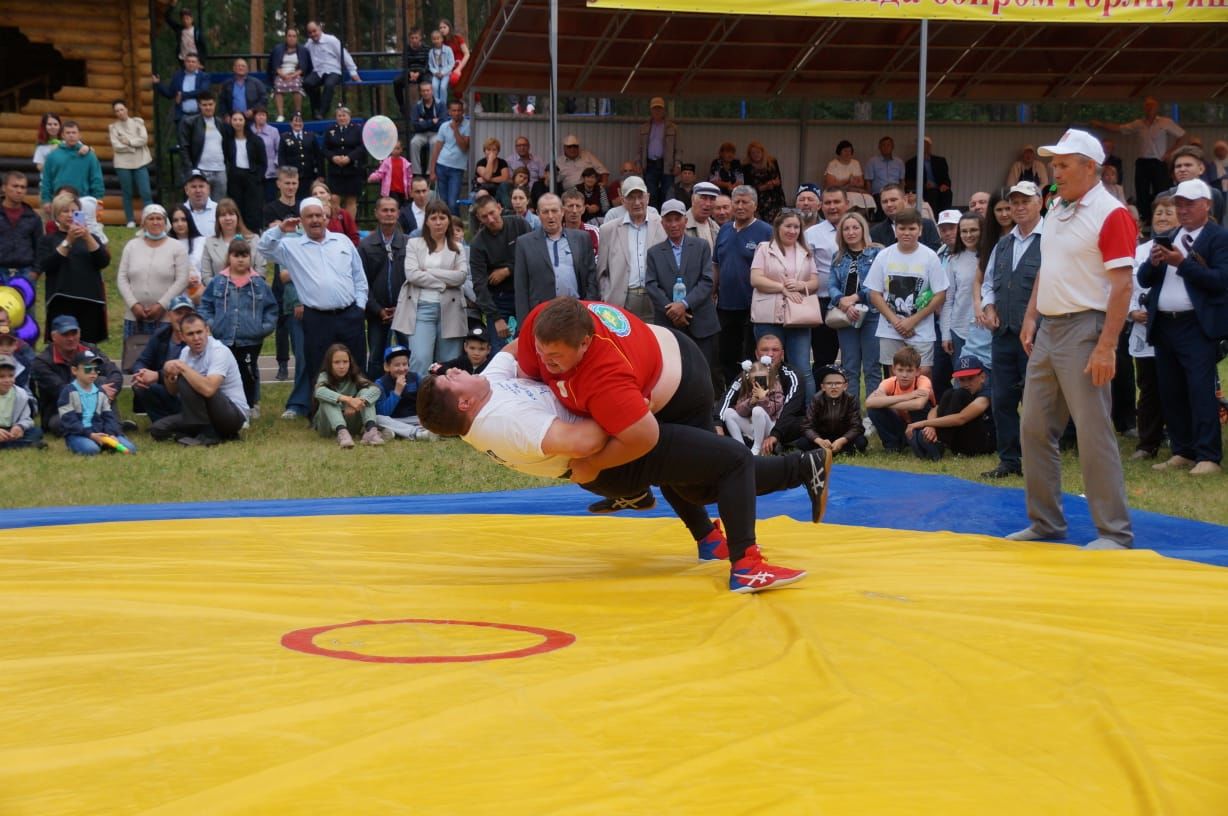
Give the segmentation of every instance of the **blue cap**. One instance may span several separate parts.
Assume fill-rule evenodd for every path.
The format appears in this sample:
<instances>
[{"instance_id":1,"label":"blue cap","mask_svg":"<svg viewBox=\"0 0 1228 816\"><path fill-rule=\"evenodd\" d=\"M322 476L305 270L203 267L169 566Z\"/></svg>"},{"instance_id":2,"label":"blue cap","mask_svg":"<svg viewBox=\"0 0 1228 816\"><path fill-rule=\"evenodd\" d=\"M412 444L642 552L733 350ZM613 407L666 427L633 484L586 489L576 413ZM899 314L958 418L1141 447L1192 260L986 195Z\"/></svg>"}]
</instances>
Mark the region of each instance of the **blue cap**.
<instances>
[{"instance_id":1,"label":"blue cap","mask_svg":"<svg viewBox=\"0 0 1228 816\"><path fill-rule=\"evenodd\" d=\"M189 296L181 294L173 298L169 303L168 311L173 312L182 308L195 309L195 305Z\"/></svg>"},{"instance_id":2,"label":"blue cap","mask_svg":"<svg viewBox=\"0 0 1228 816\"><path fill-rule=\"evenodd\" d=\"M808 182L799 185L797 192L797 194L807 191L821 197L821 192L820 187L816 184Z\"/></svg>"},{"instance_id":3,"label":"blue cap","mask_svg":"<svg viewBox=\"0 0 1228 816\"><path fill-rule=\"evenodd\" d=\"M409 348L403 345L393 345L385 349L383 356L385 362L400 354L410 358L410 352Z\"/></svg>"},{"instance_id":4,"label":"blue cap","mask_svg":"<svg viewBox=\"0 0 1228 816\"><path fill-rule=\"evenodd\" d=\"M984 371L984 366L978 357L969 355L959 357L954 367L953 376L958 378L974 376Z\"/></svg>"},{"instance_id":5,"label":"blue cap","mask_svg":"<svg viewBox=\"0 0 1228 816\"><path fill-rule=\"evenodd\" d=\"M62 334L74 331L80 331L80 327L76 318L71 315L59 315L51 322L51 330Z\"/></svg>"}]
</instances>

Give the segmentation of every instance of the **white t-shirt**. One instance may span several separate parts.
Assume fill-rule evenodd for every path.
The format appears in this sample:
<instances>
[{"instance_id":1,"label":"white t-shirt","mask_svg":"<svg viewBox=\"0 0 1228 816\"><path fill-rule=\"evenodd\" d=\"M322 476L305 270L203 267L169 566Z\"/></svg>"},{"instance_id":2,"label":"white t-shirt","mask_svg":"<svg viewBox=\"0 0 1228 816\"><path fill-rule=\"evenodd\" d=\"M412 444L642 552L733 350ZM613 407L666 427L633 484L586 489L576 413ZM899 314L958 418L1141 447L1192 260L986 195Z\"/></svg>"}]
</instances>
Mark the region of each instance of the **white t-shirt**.
<instances>
[{"instance_id":1,"label":"white t-shirt","mask_svg":"<svg viewBox=\"0 0 1228 816\"><path fill-rule=\"evenodd\" d=\"M831 281L831 265L838 248L837 244L835 227L823 217L820 221L806 230L804 236L806 242L810 249L815 265L819 288L818 293L821 298L828 298Z\"/></svg>"},{"instance_id":2,"label":"white t-shirt","mask_svg":"<svg viewBox=\"0 0 1228 816\"><path fill-rule=\"evenodd\" d=\"M1182 312L1194 309L1184 278L1177 274L1176 266L1168 265L1163 283L1157 299L1157 309L1163 311ZM1201 234L1202 226L1192 232L1182 227L1174 237L1173 246L1185 258L1188 254L1185 244L1185 236L1190 236L1191 245Z\"/></svg>"},{"instance_id":3,"label":"white t-shirt","mask_svg":"<svg viewBox=\"0 0 1228 816\"><path fill-rule=\"evenodd\" d=\"M239 367L233 353L221 342L210 335L205 350L199 355L193 355L189 346L184 346L178 359L203 376L221 375L223 379L220 387L221 393L246 416L251 416L242 384Z\"/></svg>"},{"instance_id":4,"label":"white t-shirt","mask_svg":"<svg viewBox=\"0 0 1228 816\"><path fill-rule=\"evenodd\" d=\"M542 452L542 443L552 423L557 419L572 423L580 419L565 408L546 384L532 380L516 378L516 363L512 354L496 353L482 374L491 384L490 398L475 417L468 433L462 437L465 442L502 465L530 475L559 478L568 470L569 457L564 456L548 456Z\"/></svg>"},{"instance_id":5,"label":"white t-shirt","mask_svg":"<svg viewBox=\"0 0 1228 816\"><path fill-rule=\"evenodd\" d=\"M298 69L298 60L297 51L291 51L287 49L286 53L283 56L281 65L278 70L280 75L286 79L290 79Z\"/></svg>"},{"instance_id":6,"label":"white t-shirt","mask_svg":"<svg viewBox=\"0 0 1228 816\"><path fill-rule=\"evenodd\" d=\"M213 171L220 171L225 170L225 162L222 147L222 138L221 133L212 119L204 119L204 140L198 168L202 170Z\"/></svg>"},{"instance_id":7,"label":"white t-shirt","mask_svg":"<svg viewBox=\"0 0 1228 816\"><path fill-rule=\"evenodd\" d=\"M898 243L883 249L876 257L868 274L865 285L868 290L881 292L896 315L907 318L917 312L916 300L928 289L935 294L946 291L948 287L947 275L936 253L920 243L912 253L901 252ZM937 340L932 314L916 326L911 342L923 342ZM884 319L878 321L876 336L880 338L904 340L889 322Z\"/></svg>"}]
</instances>

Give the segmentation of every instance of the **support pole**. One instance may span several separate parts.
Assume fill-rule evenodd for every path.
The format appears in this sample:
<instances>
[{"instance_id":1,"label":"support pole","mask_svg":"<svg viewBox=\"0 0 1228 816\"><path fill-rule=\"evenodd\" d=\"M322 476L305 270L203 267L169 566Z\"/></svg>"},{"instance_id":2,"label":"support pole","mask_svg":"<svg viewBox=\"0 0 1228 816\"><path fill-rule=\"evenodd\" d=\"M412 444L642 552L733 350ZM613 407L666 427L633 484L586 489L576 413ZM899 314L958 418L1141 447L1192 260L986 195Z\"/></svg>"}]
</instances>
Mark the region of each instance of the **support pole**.
<instances>
[{"instance_id":1,"label":"support pole","mask_svg":"<svg viewBox=\"0 0 1228 816\"><path fill-rule=\"evenodd\" d=\"M550 96L549 137L550 153L546 171L551 175L547 182L548 189L557 193L553 166L557 160L558 153L558 122L559 100L558 75L558 0L550 0L549 39L550 67Z\"/></svg>"},{"instance_id":2,"label":"support pole","mask_svg":"<svg viewBox=\"0 0 1228 816\"><path fill-rule=\"evenodd\" d=\"M918 202L918 211L922 210L921 204L924 198L924 140L926 129L926 113L928 50L928 19L921 19L920 51L920 60L918 82L917 152L915 186Z\"/></svg>"}]
</instances>

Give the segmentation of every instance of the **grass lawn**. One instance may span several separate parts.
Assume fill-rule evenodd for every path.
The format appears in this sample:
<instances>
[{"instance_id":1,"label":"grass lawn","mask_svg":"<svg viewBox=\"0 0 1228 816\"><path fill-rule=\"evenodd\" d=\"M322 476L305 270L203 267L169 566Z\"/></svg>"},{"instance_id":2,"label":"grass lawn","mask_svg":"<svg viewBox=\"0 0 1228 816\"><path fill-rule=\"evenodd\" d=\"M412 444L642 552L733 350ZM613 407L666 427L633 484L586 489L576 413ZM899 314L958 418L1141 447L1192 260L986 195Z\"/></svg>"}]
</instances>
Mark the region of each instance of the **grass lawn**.
<instances>
[{"instance_id":1,"label":"grass lawn","mask_svg":"<svg viewBox=\"0 0 1228 816\"><path fill-rule=\"evenodd\" d=\"M339 449L333 440L320 437L302 421L289 422L277 418L289 392L289 384L267 383L263 385L262 415L245 434L245 441L206 449L186 449L174 443L155 443L141 431L132 438L141 451L134 457L107 455L91 458L71 456L61 440L51 440L46 451L7 452L0 456L0 478L7 486L5 507L257 499L312 498L491 491L549 485L555 482L520 475L493 463L456 439L424 444L395 441L380 448ZM1223 476L1200 479L1151 471L1151 461L1131 462L1132 440L1122 440L1127 491L1131 507L1228 525L1228 484ZM937 464L883 453L874 439L875 453L846 460L854 464L973 479L996 463L994 457L947 459ZM123 307L113 280L128 229L109 228L113 261L108 271L112 339L103 344L103 351L118 360ZM1068 453L1063 459L1063 485L1067 492L1082 493L1083 483L1077 457ZM125 389L120 398L121 410L130 409L131 393ZM994 484L1021 488L1021 477ZM35 314L43 314L40 302ZM1228 376L1228 364L1220 374Z\"/></svg>"}]
</instances>

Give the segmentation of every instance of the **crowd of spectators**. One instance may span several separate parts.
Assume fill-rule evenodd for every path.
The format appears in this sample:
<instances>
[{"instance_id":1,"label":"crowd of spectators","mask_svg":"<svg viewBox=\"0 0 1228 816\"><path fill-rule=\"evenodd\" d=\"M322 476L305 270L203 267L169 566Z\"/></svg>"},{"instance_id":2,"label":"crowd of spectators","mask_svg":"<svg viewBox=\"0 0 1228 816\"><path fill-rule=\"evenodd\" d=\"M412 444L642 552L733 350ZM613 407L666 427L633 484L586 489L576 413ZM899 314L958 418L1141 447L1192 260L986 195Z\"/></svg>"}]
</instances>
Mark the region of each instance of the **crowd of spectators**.
<instances>
[{"instance_id":1,"label":"crowd of spectators","mask_svg":"<svg viewBox=\"0 0 1228 816\"><path fill-rule=\"evenodd\" d=\"M948 162L926 137L917 156L902 160L887 135L864 165L844 139L818 181L802 183L790 208L779 165L762 142L720 144L708 167L683 162L664 98L653 98L633 156L623 158L616 175L572 133L563 138L561 155L544 159L519 135L509 150L490 137L475 160L464 103L447 90L468 61L468 48L444 21L428 38L414 31L409 71L397 86L412 127L392 155L373 168L347 107L329 108L342 73L358 75L349 53L314 21L302 46L293 29L270 57L267 87L237 59L233 77L213 92L186 38L181 68L160 91L176 101L184 201L169 211L148 201L147 133L119 100L110 134L124 182L126 216L138 232L123 251L116 278L124 303L124 364L155 438L204 445L235 438L259 412L259 358L265 338L274 334L279 380L295 359L295 384L281 417L305 419L342 446L434 437L415 424L413 394L433 362L478 368L511 337L533 306L560 295L606 301L692 337L708 360L715 390L714 427L741 437L758 453L822 446L847 456L873 445L922 457L998 454L988 478L1020 476L1025 469L1020 423L1045 222L1077 214L1079 205L1062 197L1063 171L1032 145L962 207L954 203ZM1092 191L1134 208L1136 253L1133 292L1110 379L1114 431L1138 439L1135 458L1157 458L1167 432L1172 456L1155 466L1201 474L1219 472L1221 413L1215 364L1228 329L1228 239L1219 234L1228 184L1228 143L1218 142L1209 157L1148 98L1142 118L1125 124L1095 123L1105 131L1138 134L1140 148L1133 179L1124 179L1108 138L1084 149L1097 174ZM85 212L102 192L98 162L74 123L47 116L39 138L56 142L40 154L47 230L23 202L25 176L6 176L0 271L46 281L46 349L0 347L0 445L38 443L40 431L61 435L66 407L93 417L92 372L106 401L96 419L118 435L132 431L129 417L110 427L121 370L96 348L108 335L102 272L111 262L104 235ZM374 228L363 236L354 220L356 200L367 183L380 183ZM303 128L302 95L336 119L318 138ZM294 101L288 129L279 134L267 124L270 85L281 121L286 95ZM10 398L23 372L30 392L19 407ZM468 232L457 216L466 202L473 217ZM136 221L132 194L147 204Z\"/></svg>"}]
</instances>

